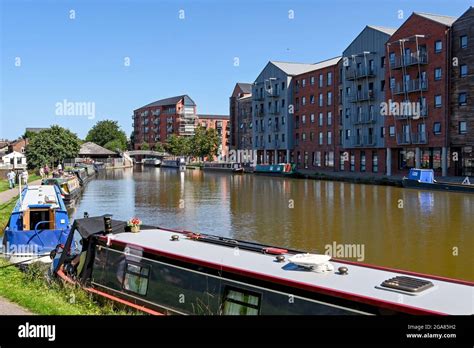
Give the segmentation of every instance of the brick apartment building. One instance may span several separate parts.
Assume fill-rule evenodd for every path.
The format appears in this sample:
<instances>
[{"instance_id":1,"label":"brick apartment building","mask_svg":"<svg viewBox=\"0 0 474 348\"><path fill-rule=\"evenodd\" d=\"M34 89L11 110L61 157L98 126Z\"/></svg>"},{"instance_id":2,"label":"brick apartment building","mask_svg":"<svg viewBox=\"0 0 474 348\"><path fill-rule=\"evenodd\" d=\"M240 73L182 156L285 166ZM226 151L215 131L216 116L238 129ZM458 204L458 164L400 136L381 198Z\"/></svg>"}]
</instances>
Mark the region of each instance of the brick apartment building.
<instances>
[{"instance_id":1,"label":"brick apartment building","mask_svg":"<svg viewBox=\"0 0 474 348\"><path fill-rule=\"evenodd\" d=\"M456 64L451 64L451 86L450 99L451 113L449 133L451 149L451 164L454 168L454 175L470 176L474 176L474 7L471 7L453 23L451 34L451 60L456 59ZM457 154L457 158L453 155Z\"/></svg>"},{"instance_id":2,"label":"brick apartment building","mask_svg":"<svg viewBox=\"0 0 474 348\"><path fill-rule=\"evenodd\" d=\"M443 176L448 174L449 118L450 108L449 103L450 47L450 29L455 20L454 17L417 13L413 13L392 36L386 44L389 66L385 74L385 78L389 83L389 89L386 95L387 104L391 101L389 108L392 114L385 117L387 154L388 158L387 164L391 166L391 173L405 173L412 167L433 169ZM399 111L395 113L397 105Z\"/></svg>"},{"instance_id":3,"label":"brick apartment building","mask_svg":"<svg viewBox=\"0 0 474 348\"><path fill-rule=\"evenodd\" d=\"M386 69L386 58L385 43L395 31L395 29L376 26L366 26L362 31L349 45L343 52L342 63L342 103L343 113L342 117L343 125L342 153L340 157L339 170L353 172L368 172L378 174L385 174L386 170L385 161L385 139L384 118L380 112L380 106L385 100L387 87L385 75Z\"/></svg>"},{"instance_id":4,"label":"brick apartment building","mask_svg":"<svg viewBox=\"0 0 474 348\"><path fill-rule=\"evenodd\" d=\"M134 149L140 149L143 143L147 143L151 149L158 143L164 143L170 135L174 134L182 136L193 136L197 120L196 111L196 103L187 95L182 95L159 100L134 110L133 116L134 142Z\"/></svg>"},{"instance_id":5,"label":"brick apartment building","mask_svg":"<svg viewBox=\"0 0 474 348\"><path fill-rule=\"evenodd\" d=\"M237 83L235 86L229 101L230 109L230 132L229 145L230 149L241 150L252 150L252 141L253 137L252 130L253 125L252 120L252 84L246 83Z\"/></svg>"},{"instance_id":6,"label":"brick apartment building","mask_svg":"<svg viewBox=\"0 0 474 348\"><path fill-rule=\"evenodd\" d=\"M339 104L337 99L339 87L339 63L342 57L336 57L313 65L314 70L293 76L294 131L294 148L292 158L300 169L334 170L339 147L339 119Z\"/></svg>"},{"instance_id":7,"label":"brick apartment building","mask_svg":"<svg viewBox=\"0 0 474 348\"><path fill-rule=\"evenodd\" d=\"M223 161L227 158L229 149L230 141L230 119L229 115L219 115L203 114L199 114L198 117L198 123L200 127L216 129L220 137L220 144L219 148L218 155Z\"/></svg>"}]
</instances>

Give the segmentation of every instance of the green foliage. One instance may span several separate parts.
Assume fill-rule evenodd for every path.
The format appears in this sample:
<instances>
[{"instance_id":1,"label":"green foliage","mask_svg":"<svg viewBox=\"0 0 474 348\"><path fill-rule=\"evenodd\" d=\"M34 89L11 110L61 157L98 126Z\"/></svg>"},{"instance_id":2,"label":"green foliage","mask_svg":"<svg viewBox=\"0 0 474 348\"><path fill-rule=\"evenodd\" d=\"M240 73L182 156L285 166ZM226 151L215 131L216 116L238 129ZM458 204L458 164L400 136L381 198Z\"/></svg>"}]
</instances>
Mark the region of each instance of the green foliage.
<instances>
[{"instance_id":1,"label":"green foliage","mask_svg":"<svg viewBox=\"0 0 474 348\"><path fill-rule=\"evenodd\" d=\"M220 143L220 138L218 133L216 129L210 128L207 129L202 127L198 127L192 139L192 155L198 157L202 158L207 157L211 159L218 154L218 151Z\"/></svg>"},{"instance_id":2,"label":"green foliage","mask_svg":"<svg viewBox=\"0 0 474 348\"><path fill-rule=\"evenodd\" d=\"M39 133L30 131L25 131L25 132L22 137L24 139L29 139L29 141L30 141Z\"/></svg>"},{"instance_id":3,"label":"green foliage","mask_svg":"<svg viewBox=\"0 0 474 348\"><path fill-rule=\"evenodd\" d=\"M159 152L165 152L165 148L164 148L163 144L159 143L157 143L153 146L153 150Z\"/></svg>"},{"instance_id":4,"label":"green foliage","mask_svg":"<svg viewBox=\"0 0 474 348\"><path fill-rule=\"evenodd\" d=\"M140 147L141 150L150 150L150 147L148 143L144 142L143 142Z\"/></svg>"},{"instance_id":5,"label":"green foliage","mask_svg":"<svg viewBox=\"0 0 474 348\"><path fill-rule=\"evenodd\" d=\"M127 138L125 132L121 130L119 126L117 121L108 120L104 120L96 123L89 131L86 137L86 141L95 143L101 146L106 147L107 144L114 141L113 145L115 146L115 149L125 150L127 145ZM107 148L111 150L113 149Z\"/></svg>"},{"instance_id":6,"label":"green foliage","mask_svg":"<svg viewBox=\"0 0 474 348\"><path fill-rule=\"evenodd\" d=\"M117 150L119 151L123 150L123 145L122 141L118 139L114 139L105 144L104 147L109 150L117 152Z\"/></svg>"},{"instance_id":7,"label":"green foliage","mask_svg":"<svg viewBox=\"0 0 474 348\"><path fill-rule=\"evenodd\" d=\"M191 155L192 151L192 143L191 138L187 137L179 136L173 134L167 138L166 151L173 155L178 156L186 156Z\"/></svg>"},{"instance_id":8,"label":"green foliage","mask_svg":"<svg viewBox=\"0 0 474 348\"><path fill-rule=\"evenodd\" d=\"M41 131L32 138L26 148L26 155L29 168L37 168L46 165L55 165L67 158L73 158L77 156L79 152L81 143L77 135L66 129L56 125Z\"/></svg>"}]
</instances>

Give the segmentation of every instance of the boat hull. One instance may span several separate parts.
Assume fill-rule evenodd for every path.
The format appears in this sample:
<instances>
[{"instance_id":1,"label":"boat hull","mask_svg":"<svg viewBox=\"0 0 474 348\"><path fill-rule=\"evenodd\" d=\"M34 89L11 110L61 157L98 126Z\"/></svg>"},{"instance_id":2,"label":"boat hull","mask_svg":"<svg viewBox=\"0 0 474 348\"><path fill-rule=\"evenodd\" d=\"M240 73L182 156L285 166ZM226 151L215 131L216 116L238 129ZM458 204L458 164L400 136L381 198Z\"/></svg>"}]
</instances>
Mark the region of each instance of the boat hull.
<instances>
[{"instance_id":1,"label":"boat hull","mask_svg":"<svg viewBox=\"0 0 474 348\"><path fill-rule=\"evenodd\" d=\"M426 190L446 191L455 192L470 193L474 193L474 185L469 185L455 184L439 182L435 183L428 183L420 182L416 180L404 178L402 182L404 188L408 188Z\"/></svg>"}]
</instances>

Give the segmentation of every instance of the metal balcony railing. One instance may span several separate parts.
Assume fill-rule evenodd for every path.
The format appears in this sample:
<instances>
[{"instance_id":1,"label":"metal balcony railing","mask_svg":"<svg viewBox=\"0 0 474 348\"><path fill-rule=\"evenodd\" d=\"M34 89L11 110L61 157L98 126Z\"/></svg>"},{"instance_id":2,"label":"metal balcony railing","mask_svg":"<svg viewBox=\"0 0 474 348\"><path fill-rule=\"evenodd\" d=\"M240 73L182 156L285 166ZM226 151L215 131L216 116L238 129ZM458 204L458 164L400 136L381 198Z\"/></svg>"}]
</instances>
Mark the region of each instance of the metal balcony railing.
<instances>
[{"instance_id":1,"label":"metal balcony railing","mask_svg":"<svg viewBox=\"0 0 474 348\"><path fill-rule=\"evenodd\" d=\"M397 136L397 144L400 145L404 145L411 144L410 134L408 133L398 133Z\"/></svg>"},{"instance_id":2,"label":"metal balcony railing","mask_svg":"<svg viewBox=\"0 0 474 348\"><path fill-rule=\"evenodd\" d=\"M275 89L271 90L267 90L267 95L272 98L276 98L280 96L280 92L275 90Z\"/></svg>"},{"instance_id":3,"label":"metal balcony railing","mask_svg":"<svg viewBox=\"0 0 474 348\"><path fill-rule=\"evenodd\" d=\"M256 101L263 101L264 99L264 95L259 93L260 94L256 94L254 98Z\"/></svg>"},{"instance_id":4,"label":"metal balcony railing","mask_svg":"<svg viewBox=\"0 0 474 348\"><path fill-rule=\"evenodd\" d=\"M280 113L280 109L278 109L272 108L269 113L273 115L279 115Z\"/></svg>"},{"instance_id":5,"label":"metal balcony railing","mask_svg":"<svg viewBox=\"0 0 474 348\"><path fill-rule=\"evenodd\" d=\"M426 80L416 79L414 80L410 80L403 83L397 83L393 91L394 94L399 94L416 92L425 91L428 89L428 81Z\"/></svg>"},{"instance_id":6,"label":"metal balcony railing","mask_svg":"<svg viewBox=\"0 0 474 348\"><path fill-rule=\"evenodd\" d=\"M428 64L428 57L426 53L422 53L418 51L419 52L411 53L410 55L406 55L406 54L401 57L396 57L395 60L390 61L390 63L391 69L399 69L403 67L407 67L412 65L423 64Z\"/></svg>"},{"instance_id":7,"label":"metal balcony railing","mask_svg":"<svg viewBox=\"0 0 474 348\"><path fill-rule=\"evenodd\" d=\"M350 69L346 74L346 80L351 81L360 79L373 77L375 76L375 72L373 68L367 67L368 68L354 69Z\"/></svg>"},{"instance_id":8,"label":"metal balcony railing","mask_svg":"<svg viewBox=\"0 0 474 348\"><path fill-rule=\"evenodd\" d=\"M414 133L411 134L412 143L415 144L427 144L428 142L428 136L426 131L422 132L418 132Z\"/></svg>"},{"instance_id":9,"label":"metal balcony railing","mask_svg":"<svg viewBox=\"0 0 474 348\"><path fill-rule=\"evenodd\" d=\"M373 90L368 90L370 91L358 91L350 96L349 98L350 102L355 103L360 102L373 100L374 98L374 94Z\"/></svg>"}]
</instances>

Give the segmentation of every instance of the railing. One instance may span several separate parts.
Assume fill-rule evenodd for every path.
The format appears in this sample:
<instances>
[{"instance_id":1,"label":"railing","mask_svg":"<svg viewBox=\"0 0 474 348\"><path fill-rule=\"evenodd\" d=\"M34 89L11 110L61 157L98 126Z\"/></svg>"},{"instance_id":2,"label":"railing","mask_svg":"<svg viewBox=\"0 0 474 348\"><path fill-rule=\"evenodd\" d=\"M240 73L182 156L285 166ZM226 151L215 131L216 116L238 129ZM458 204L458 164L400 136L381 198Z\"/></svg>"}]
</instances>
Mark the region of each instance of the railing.
<instances>
[{"instance_id":1,"label":"railing","mask_svg":"<svg viewBox=\"0 0 474 348\"><path fill-rule=\"evenodd\" d=\"M397 144L400 145L404 145L411 144L410 135L409 133L400 133L402 134L397 134Z\"/></svg>"},{"instance_id":2,"label":"railing","mask_svg":"<svg viewBox=\"0 0 474 348\"><path fill-rule=\"evenodd\" d=\"M354 102L352 103L359 102L373 100L374 98L374 94L373 90L368 90L370 91L358 91L350 96L349 98L350 102Z\"/></svg>"},{"instance_id":3,"label":"railing","mask_svg":"<svg viewBox=\"0 0 474 348\"><path fill-rule=\"evenodd\" d=\"M275 115L279 115L280 113L280 109L276 109L272 108L270 111L270 114Z\"/></svg>"},{"instance_id":4,"label":"railing","mask_svg":"<svg viewBox=\"0 0 474 348\"><path fill-rule=\"evenodd\" d=\"M428 81L426 80L417 79L413 80L410 80L403 83L397 83L394 89L394 94L412 93L413 92L426 91L428 88Z\"/></svg>"},{"instance_id":5,"label":"railing","mask_svg":"<svg viewBox=\"0 0 474 348\"><path fill-rule=\"evenodd\" d=\"M347 72L346 75L346 80L350 81L365 78L376 76L373 68L368 67L366 68L356 69L352 69Z\"/></svg>"},{"instance_id":6,"label":"railing","mask_svg":"<svg viewBox=\"0 0 474 348\"><path fill-rule=\"evenodd\" d=\"M258 101L263 101L264 99L264 95L262 94L256 94L255 96L255 100Z\"/></svg>"},{"instance_id":7,"label":"railing","mask_svg":"<svg viewBox=\"0 0 474 348\"><path fill-rule=\"evenodd\" d=\"M272 98L276 98L280 96L280 92L275 90L271 90L273 91L267 91L267 95Z\"/></svg>"},{"instance_id":8,"label":"railing","mask_svg":"<svg viewBox=\"0 0 474 348\"><path fill-rule=\"evenodd\" d=\"M396 57L395 60L390 62L391 68L392 69L398 69L403 67L408 66L419 64L427 64L428 62L428 57L426 53L421 54L420 52L416 53L413 53L409 55L406 55L406 54L401 57Z\"/></svg>"},{"instance_id":9,"label":"railing","mask_svg":"<svg viewBox=\"0 0 474 348\"><path fill-rule=\"evenodd\" d=\"M428 144L427 133L426 131L424 132L420 132L412 133L411 135L412 143L415 144Z\"/></svg>"}]
</instances>

